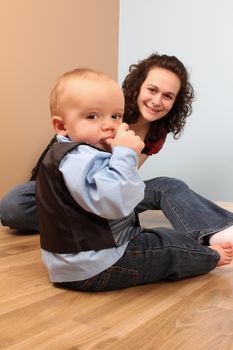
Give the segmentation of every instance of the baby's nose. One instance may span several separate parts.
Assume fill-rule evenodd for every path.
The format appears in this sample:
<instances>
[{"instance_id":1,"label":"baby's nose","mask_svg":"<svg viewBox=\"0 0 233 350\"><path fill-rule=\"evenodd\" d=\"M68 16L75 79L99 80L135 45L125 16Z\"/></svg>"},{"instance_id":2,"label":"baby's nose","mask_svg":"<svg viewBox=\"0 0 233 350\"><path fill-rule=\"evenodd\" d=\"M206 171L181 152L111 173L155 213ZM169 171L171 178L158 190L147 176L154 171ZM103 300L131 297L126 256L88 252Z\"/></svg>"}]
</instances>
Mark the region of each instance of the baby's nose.
<instances>
[{"instance_id":1,"label":"baby's nose","mask_svg":"<svg viewBox=\"0 0 233 350\"><path fill-rule=\"evenodd\" d=\"M104 130L111 129L115 129L115 124L113 120L109 120L109 121L104 122L102 126L102 127Z\"/></svg>"}]
</instances>

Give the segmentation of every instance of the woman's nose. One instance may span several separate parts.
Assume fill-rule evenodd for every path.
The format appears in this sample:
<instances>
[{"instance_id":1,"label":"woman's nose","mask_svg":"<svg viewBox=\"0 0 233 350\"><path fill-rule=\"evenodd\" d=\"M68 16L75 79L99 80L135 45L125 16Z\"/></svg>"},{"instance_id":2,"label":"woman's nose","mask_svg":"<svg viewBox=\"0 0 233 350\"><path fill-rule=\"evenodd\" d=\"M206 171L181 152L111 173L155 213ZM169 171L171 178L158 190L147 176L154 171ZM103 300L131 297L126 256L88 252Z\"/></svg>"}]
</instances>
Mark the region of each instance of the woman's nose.
<instances>
[{"instance_id":1,"label":"woman's nose","mask_svg":"<svg viewBox=\"0 0 233 350\"><path fill-rule=\"evenodd\" d=\"M156 106L157 105L161 105L162 101L162 96L160 94L156 94L154 97L153 95L152 104Z\"/></svg>"}]
</instances>

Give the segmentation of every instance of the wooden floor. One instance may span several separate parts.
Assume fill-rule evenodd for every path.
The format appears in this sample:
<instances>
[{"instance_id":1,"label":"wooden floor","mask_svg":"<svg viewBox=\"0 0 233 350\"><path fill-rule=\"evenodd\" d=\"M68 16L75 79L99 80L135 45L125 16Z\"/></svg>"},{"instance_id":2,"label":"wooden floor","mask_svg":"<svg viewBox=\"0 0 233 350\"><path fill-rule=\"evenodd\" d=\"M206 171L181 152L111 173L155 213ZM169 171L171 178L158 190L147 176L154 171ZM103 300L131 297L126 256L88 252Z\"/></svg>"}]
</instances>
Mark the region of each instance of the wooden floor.
<instances>
[{"instance_id":1,"label":"wooden floor","mask_svg":"<svg viewBox=\"0 0 233 350\"><path fill-rule=\"evenodd\" d=\"M233 349L233 265L218 268L207 275L175 282L141 286L118 291L93 293L73 292L55 288L48 280L47 272L40 259L39 235L16 235L14 231L0 226L0 349L9 350L91 350L124 350L135 349L140 350L229 350ZM148 212L142 219L144 225L151 226L166 224L160 212ZM233 211L233 205L223 204Z\"/></svg>"}]
</instances>

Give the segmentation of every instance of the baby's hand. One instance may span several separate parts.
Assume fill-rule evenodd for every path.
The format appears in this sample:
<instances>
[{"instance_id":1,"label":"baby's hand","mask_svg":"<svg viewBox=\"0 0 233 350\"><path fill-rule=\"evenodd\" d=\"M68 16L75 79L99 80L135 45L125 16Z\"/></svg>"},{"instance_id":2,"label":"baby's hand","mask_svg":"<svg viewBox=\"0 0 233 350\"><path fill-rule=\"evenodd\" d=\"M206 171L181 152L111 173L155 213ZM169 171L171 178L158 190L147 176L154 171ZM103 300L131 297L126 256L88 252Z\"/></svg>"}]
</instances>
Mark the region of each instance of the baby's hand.
<instances>
[{"instance_id":1,"label":"baby's hand","mask_svg":"<svg viewBox=\"0 0 233 350\"><path fill-rule=\"evenodd\" d=\"M114 139L113 138L110 142L111 147L119 146L123 146L131 148L139 154L140 154L145 145L144 144L144 143L139 136L136 136L134 131L130 130L129 131L129 127L126 123L122 123L119 128L117 133Z\"/></svg>"}]
</instances>

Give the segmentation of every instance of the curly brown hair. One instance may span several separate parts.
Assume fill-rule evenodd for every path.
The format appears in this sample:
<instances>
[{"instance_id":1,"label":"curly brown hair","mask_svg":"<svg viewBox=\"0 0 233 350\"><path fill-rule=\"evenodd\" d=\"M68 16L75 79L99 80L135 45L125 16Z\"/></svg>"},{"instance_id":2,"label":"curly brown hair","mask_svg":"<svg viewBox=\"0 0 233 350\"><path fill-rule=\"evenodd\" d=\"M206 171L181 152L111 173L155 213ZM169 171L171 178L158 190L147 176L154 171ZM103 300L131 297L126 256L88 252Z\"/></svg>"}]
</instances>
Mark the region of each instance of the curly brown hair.
<instances>
[{"instance_id":1,"label":"curly brown hair","mask_svg":"<svg viewBox=\"0 0 233 350\"><path fill-rule=\"evenodd\" d=\"M138 107L137 100L140 90L142 84L146 78L150 70L156 67L164 68L174 73L180 78L181 86L172 108L166 116L156 121L152 122L146 139L152 142L155 142L161 138L164 138L168 133L172 132L175 139L177 139L181 134L186 122L186 118L192 113L192 104L194 97L194 91L192 86L189 81L189 75L183 63L174 56L160 55L158 53L154 53L147 58L138 62L138 64L134 64L129 67L129 73L123 82L122 87L125 98L125 104L124 121L129 124L136 123L140 117L140 112Z\"/></svg>"}]
</instances>

